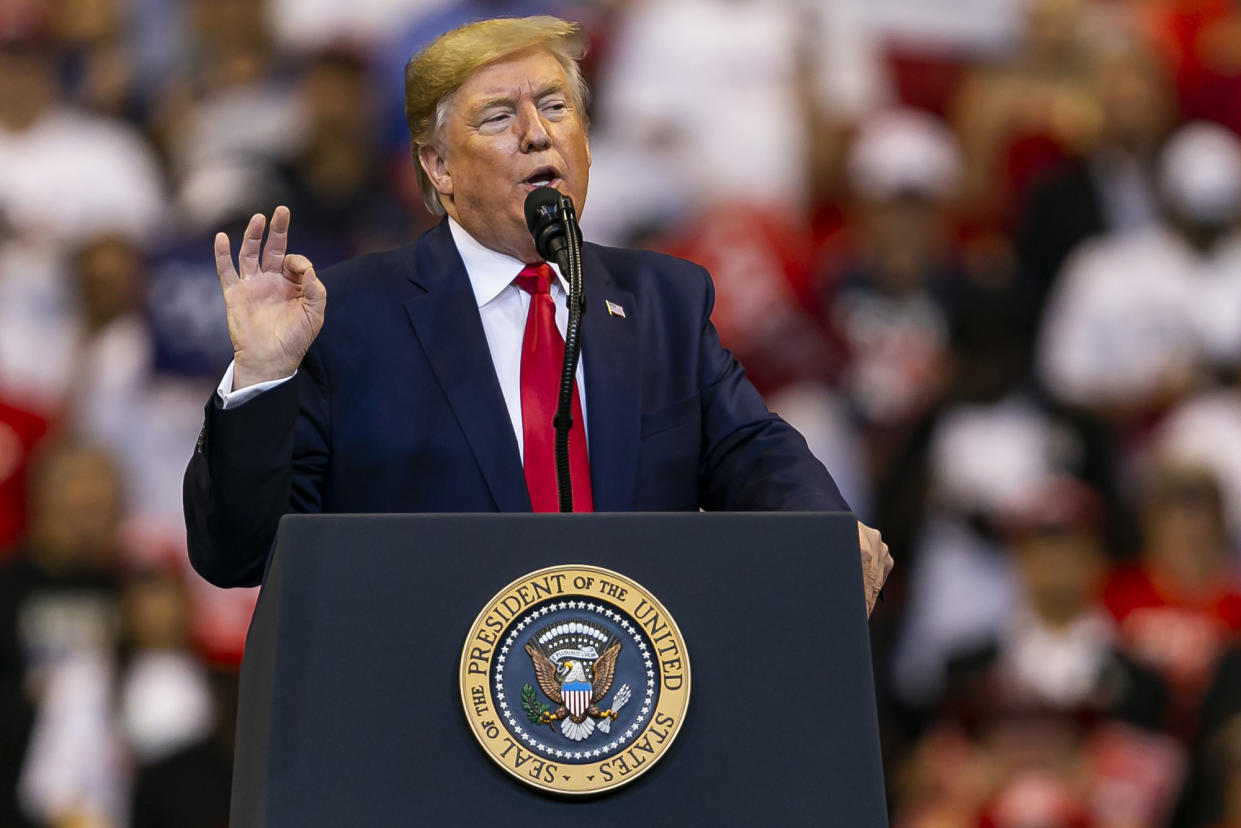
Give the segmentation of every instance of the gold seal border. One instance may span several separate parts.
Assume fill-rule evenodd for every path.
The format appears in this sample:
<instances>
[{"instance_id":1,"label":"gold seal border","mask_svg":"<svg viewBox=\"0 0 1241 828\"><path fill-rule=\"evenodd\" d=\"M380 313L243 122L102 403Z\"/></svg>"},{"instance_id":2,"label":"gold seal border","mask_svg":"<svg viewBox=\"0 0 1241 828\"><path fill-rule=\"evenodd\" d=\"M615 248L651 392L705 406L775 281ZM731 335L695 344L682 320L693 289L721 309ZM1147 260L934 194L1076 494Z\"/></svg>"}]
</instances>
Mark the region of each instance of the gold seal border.
<instances>
[{"instance_id":1,"label":"gold seal border","mask_svg":"<svg viewBox=\"0 0 1241 828\"><path fill-rule=\"evenodd\" d=\"M585 564L565 564L542 568L514 579L485 603L470 628L463 646L459 669L459 683L463 711L472 732L487 756L514 778L541 791L572 796L588 796L614 790L638 778L664 756L681 730L689 703L691 668L683 637L677 624L662 603L645 587L623 574L602 567ZM564 600L582 597L601 601L624 611L630 623L640 628L652 645L652 658L660 688L659 699L642 730L628 740L628 746L592 763L560 765L531 751L519 766L515 765L525 745L509 734L495 701L495 692L491 680L494 659L513 621L529 607L553 597ZM528 601L506 621L482 660L472 652L487 640L478 635L492 628L483 625L505 598L516 595L520 587L552 575L563 575L566 584L553 596L538 596ZM671 691L664 686L667 677L664 663L673 659L660 659L650 629L637 619L626 602L644 598L666 624L674 641L683 679L681 686ZM636 749L637 744L660 734L655 723L667 715L674 718L653 750L634 767L622 761ZM614 595L589 591L592 585L581 589L571 584L576 575L592 575L635 594L619 598ZM469 672L470 664L481 660L485 662L483 673ZM604 766L613 773L611 781L598 782L585 777L604 778ZM544 780L549 767L554 768L551 783ZM496 735L488 735L488 723ZM477 695L481 680L482 698ZM504 757L513 752L513 761ZM571 774L567 782L562 777Z\"/></svg>"}]
</instances>

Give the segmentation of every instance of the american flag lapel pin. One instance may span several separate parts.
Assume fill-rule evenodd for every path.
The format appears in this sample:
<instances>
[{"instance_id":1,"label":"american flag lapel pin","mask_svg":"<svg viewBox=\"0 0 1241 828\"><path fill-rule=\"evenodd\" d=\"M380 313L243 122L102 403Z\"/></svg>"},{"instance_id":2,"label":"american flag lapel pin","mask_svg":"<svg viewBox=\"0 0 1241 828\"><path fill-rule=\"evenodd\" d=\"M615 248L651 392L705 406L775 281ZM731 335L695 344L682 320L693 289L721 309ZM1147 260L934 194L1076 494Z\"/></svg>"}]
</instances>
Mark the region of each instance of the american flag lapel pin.
<instances>
[{"instance_id":1,"label":"american flag lapel pin","mask_svg":"<svg viewBox=\"0 0 1241 828\"><path fill-rule=\"evenodd\" d=\"M610 316L617 316L623 318L627 318L624 308L620 305L605 299L605 306Z\"/></svg>"}]
</instances>

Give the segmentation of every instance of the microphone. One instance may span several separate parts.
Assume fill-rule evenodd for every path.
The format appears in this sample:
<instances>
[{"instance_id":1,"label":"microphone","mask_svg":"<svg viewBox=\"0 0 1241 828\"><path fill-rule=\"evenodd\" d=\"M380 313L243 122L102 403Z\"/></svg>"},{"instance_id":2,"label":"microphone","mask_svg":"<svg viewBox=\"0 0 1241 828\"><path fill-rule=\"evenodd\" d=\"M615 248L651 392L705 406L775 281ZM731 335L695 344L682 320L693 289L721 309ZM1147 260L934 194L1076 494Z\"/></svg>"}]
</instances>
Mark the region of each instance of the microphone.
<instances>
[{"instance_id":1,"label":"microphone","mask_svg":"<svg viewBox=\"0 0 1241 828\"><path fill-rule=\"evenodd\" d=\"M524 201L524 212L526 223L534 241L536 252L546 261L554 261L567 278L569 271L569 245L567 234L570 228L580 243L580 231L577 226L572 200L552 187L538 187L530 192Z\"/></svg>"},{"instance_id":2,"label":"microphone","mask_svg":"<svg viewBox=\"0 0 1241 828\"><path fill-rule=\"evenodd\" d=\"M524 215L538 255L546 261L555 261L569 283L568 318L564 340L565 344L558 394L558 406L553 420L554 436L554 451L559 511L572 513L572 495L568 443L572 420L571 409L574 379L581 349L581 319L585 305L582 288L581 234L577 223L572 200L549 186L531 190L524 202Z\"/></svg>"}]
</instances>

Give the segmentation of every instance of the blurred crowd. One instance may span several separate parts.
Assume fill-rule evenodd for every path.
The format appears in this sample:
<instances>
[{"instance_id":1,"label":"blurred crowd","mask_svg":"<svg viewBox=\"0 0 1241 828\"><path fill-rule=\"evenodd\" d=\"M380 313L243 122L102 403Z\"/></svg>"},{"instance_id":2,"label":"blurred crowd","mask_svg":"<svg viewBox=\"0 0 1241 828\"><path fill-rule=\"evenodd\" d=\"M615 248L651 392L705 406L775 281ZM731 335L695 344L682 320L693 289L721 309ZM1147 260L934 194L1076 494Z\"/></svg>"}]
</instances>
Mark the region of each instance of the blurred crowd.
<instances>
[{"instance_id":1,"label":"blurred crowd","mask_svg":"<svg viewBox=\"0 0 1241 828\"><path fill-rule=\"evenodd\" d=\"M897 828L1241 827L1241 2L1230 0L0 0L0 826L222 826L226 820L238 663L254 592L213 590L187 570L179 486L208 398L232 355L209 240L282 203L292 208L291 246L323 269L348 256L407 243L432 224L417 195L402 111L402 68L410 54L443 30L479 17L551 12L580 22L589 40L593 168L583 231L595 242L655 248L706 264L718 285L714 321L772 407L800 428L864 521L881 528L899 563L872 624L891 815Z\"/></svg>"}]
</instances>

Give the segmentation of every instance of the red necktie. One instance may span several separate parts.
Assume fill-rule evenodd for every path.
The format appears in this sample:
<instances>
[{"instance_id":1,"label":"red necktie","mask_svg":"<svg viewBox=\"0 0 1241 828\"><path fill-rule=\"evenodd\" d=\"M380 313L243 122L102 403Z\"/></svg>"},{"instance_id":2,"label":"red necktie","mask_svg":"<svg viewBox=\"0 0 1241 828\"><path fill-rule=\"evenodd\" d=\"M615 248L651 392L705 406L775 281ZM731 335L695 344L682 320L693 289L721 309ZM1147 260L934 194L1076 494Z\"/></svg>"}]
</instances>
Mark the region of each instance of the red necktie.
<instances>
[{"instance_id":1,"label":"red necktie","mask_svg":"<svg viewBox=\"0 0 1241 828\"><path fill-rule=\"evenodd\" d=\"M556 409L565 344L555 322L555 304L550 294L550 284L554 274L550 266L544 263L526 265L513 283L531 294L521 354L521 400L523 431L524 471L533 512L556 512L559 508L554 453L554 418ZM572 424L569 434L570 479L575 513L593 511L587 451L581 407L575 380L572 397Z\"/></svg>"}]
</instances>

